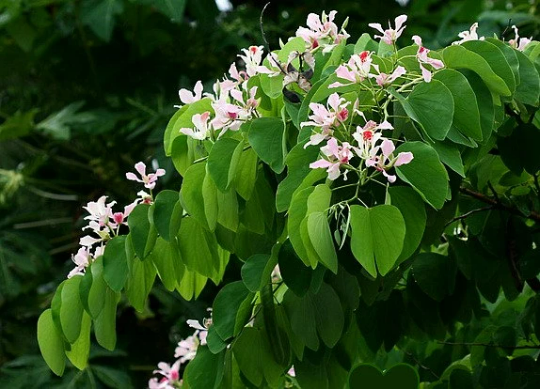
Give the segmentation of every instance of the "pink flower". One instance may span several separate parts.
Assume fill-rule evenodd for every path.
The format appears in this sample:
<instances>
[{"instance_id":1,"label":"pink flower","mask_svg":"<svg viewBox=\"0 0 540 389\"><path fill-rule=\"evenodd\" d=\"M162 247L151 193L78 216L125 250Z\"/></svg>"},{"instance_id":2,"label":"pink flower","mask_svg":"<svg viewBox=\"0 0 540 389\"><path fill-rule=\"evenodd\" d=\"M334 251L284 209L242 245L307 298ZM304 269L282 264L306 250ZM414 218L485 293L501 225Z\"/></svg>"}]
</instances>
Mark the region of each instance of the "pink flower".
<instances>
[{"instance_id":1,"label":"pink flower","mask_svg":"<svg viewBox=\"0 0 540 389\"><path fill-rule=\"evenodd\" d=\"M192 120L193 125L194 124L195 128L181 128L180 131L181 133L191 137L192 138L198 140L204 140L208 138L210 133L209 123L208 123L210 116L210 112L207 111L201 114L197 114L193 115Z\"/></svg>"},{"instance_id":2,"label":"pink flower","mask_svg":"<svg viewBox=\"0 0 540 389\"><path fill-rule=\"evenodd\" d=\"M260 65L262 60L262 56L264 51L262 46L251 46L247 49L242 49L244 55L238 55L244 62L246 67L246 71L248 78L253 76L257 74Z\"/></svg>"},{"instance_id":3,"label":"pink flower","mask_svg":"<svg viewBox=\"0 0 540 389\"><path fill-rule=\"evenodd\" d=\"M373 74L369 74L369 77L374 78L375 78L378 85L382 88L383 88L389 85L398 78L407 73L404 67L400 66L399 66L389 75L385 73L380 73L377 75Z\"/></svg>"},{"instance_id":4,"label":"pink flower","mask_svg":"<svg viewBox=\"0 0 540 389\"><path fill-rule=\"evenodd\" d=\"M76 255L72 256L72 261L75 263L76 267L69 273L67 277L70 278L77 275L83 275L85 271L86 267L88 267L92 259L90 252L87 247L80 247Z\"/></svg>"},{"instance_id":5,"label":"pink flower","mask_svg":"<svg viewBox=\"0 0 540 389\"><path fill-rule=\"evenodd\" d=\"M458 34L458 37L462 38L461 40L453 42L453 44L459 44L472 40L482 40L486 39L483 37L479 37L477 33L477 28L478 30L479 25L476 21L475 23L473 23L468 31L467 30L463 31Z\"/></svg>"},{"instance_id":6,"label":"pink flower","mask_svg":"<svg viewBox=\"0 0 540 389\"><path fill-rule=\"evenodd\" d=\"M197 331L195 334L179 342L175 350L175 355L174 353L175 358L180 358L178 361L182 364L190 360L194 359L200 342L197 337Z\"/></svg>"},{"instance_id":7,"label":"pink flower","mask_svg":"<svg viewBox=\"0 0 540 389\"><path fill-rule=\"evenodd\" d=\"M200 100L202 97L203 86L201 81L197 81L194 87L194 93L188 90L183 88L179 90L179 97L183 104L190 104Z\"/></svg>"},{"instance_id":8,"label":"pink flower","mask_svg":"<svg viewBox=\"0 0 540 389\"><path fill-rule=\"evenodd\" d=\"M379 155L372 159L366 161L366 165L369 167L373 167L384 175L390 183L394 183L396 179L396 175L391 175L387 173L387 170L395 166L395 167L407 164L411 162L415 156L410 152L401 152L396 157L392 156L395 149L393 142L387 139L384 139L380 147L383 155Z\"/></svg>"},{"instance_id":9,"label":"pink flower","mask_svg":"<svg viewBox=\"0 0 540 389\"><path fill-rule=\"evenodd\" d=\"M401 15L395 18L395 29L392 29L389 22L389 27L387 30L383 30L381 24L377 23L373 23L367 24L371 27L377 30L382 33L382 36L375 35L374 38L380 38L385 44L391 45L400 37L404 30L406 26L404 24L407 19L407 15Z\"/></svg>"},{"instance_id":10,"label":"pink flower","mask_svg":"<svg viewBox=\"0 0 540 389\"><path fill-rule=\"evenodd\" d=\"M520 51L524 51L525 47L532 41L532 37L528 38L522 37L521 39L519 36L518 29L514 24L512 27L514 30L515 34L515 38L508 41L509 45L514 48Z\"/></svg>"},{"instance_id":11,"label":"pink flower","mask_svg":"<svg viewBox=\"0 0 540 389\"><path fill-rule=\"evenodd\" d=\"M122 224L126 225L126 219L141 200L140 199L136 199L135 201L128 205L124 207L124 212L117 212L113 213L112 218L113 222L111 223L110 223L112 228L117 228Z\"/></svg>"},{"instance_id":12,"label":"pink flower","mask_svg":"<svg viewBox=\"0 0 540 389\"><path fill-rule=\"evenodd\" d=\"M288 371L286 374L292 377L296 377L295 369L293 365Z\"/></svg>"},{"instance_id":13,"label":"pink flower","mask_svg":"<svg viewBox=\"0 0 540 389\"><path fill-rule=\"evenodd\" d=\"M160 177L165 175L165 169L157 169L155 173L146 174L146 165L142 162L138 162L135 166L135 168L139 174L140 174L141 178L137 177L135 174L130 172L126 173L126 179L134 181L144 183L146 188L151 189L155 187L157 179Z\"/></svg>"},{"instance_id":14,"label":"pink flower","mask_svg":"<svg viewBox=\"0 0 540 389\"><path fill-rule=\"evenodd\" d=\"M379 68L372 64L371 52L366 51L352 56L346 64L339 66L336 70L336 74L338 78L348 81L347 83L336 82L329 85L329 88L335 88L363 82L366 78L370 76L370 71L373 66L377 71Z\"/></svg>"},{"instance_id":15,"label":"pink flower","mask_svg":"<svg viewBox=\"0 0 540 389\"><path fill-rule=\"evenodd\" d=\"M153 374L160 374L168 380L169 384L173 384L179 381L180 377L179 370L181 365L180 361L176 361L172 366L169 364L161 361L158 365L158 370L154 370Z\"/></svg>"},{"instance_id":16,"label":"pink flower","mask_svg":"<svg viewBox=\"0 0 540 389\"><path fill-rule=\"evenodd\" d=\"M301 123L301 127L309 126L313 126L317 129L320 129L320 132L315 132L304 146L306 148L311 145L317 145L324 140L329 138L333 133L333 127L338 127L348 119L349 113L347 106L351 103L340 97L337 93L332 93L327 100L327 106L317 103L310 103L309 106L313 114L309 116L310 121L304 122Z\"/></svg>"},{"instance_id":17,"label":"pink flower","mask_svg":"<svg viewBox=\"0 0 540 389\"><path fill-rule=\"evenodd\" d=\"M313 50L319 47L323 47L323 53L329 52L329 51L343 40L348 38L349 36L344 29L346 22L342 27L340 32L334 21L337 11L332 11L328 14L322 12L322 18L318 15L314 13L310 13L307 18L307 24L308 28L303 27L299 27L296 32L296 36L302 38L306 43L308 49Z\"/></svg>"},{"instance_id":18,"label":"pink flower","mask_svg":"<svg viewBox=\"0 0 540 389\"><path fill-rule=\"evenodd\" d=\"M249 116L242 107L229 103L224 100L219 100L211 104L217 116L210 123L215 130L224 130L220 133L220 137L227 130L237 131L245 120L249 118Z\"/></svg>"},{"instance_id":19,"label":"pink flower","mask_svg":"<svg viewBox=\"0 0 540 389\"><path fill-rule=\"evenodd\" d=\"M444 63L441 61L433 58L427 57L430 50L422 46L422 39L416 35L412 37L415 44L419 46L416 57L419 62L419 65L422 72L422 76L425 82L430 82L432 78L432 74L430 70L426 68L423 64L431 65L435 69L440 69L444 67Z\"/></svg>"},{"instance_id":20,"label":"pink flower","mask_svg":"<svg viewBox=\"0 0 540 389\"><path fill-rule=\"evenodd\" d=\"M333 180L337 179L340 175L340 166L344 164L348 164L349 160L353 157L349 143L345 142L340 147L335 138L330 138L328 141L326 146L321 147L321 151L328 159L321 159L308 165L313 169L318 168L327 168L328 179ZM346 175L348 171L344 171L344 180L347 179Z\"/></svg>"}]
</instances>

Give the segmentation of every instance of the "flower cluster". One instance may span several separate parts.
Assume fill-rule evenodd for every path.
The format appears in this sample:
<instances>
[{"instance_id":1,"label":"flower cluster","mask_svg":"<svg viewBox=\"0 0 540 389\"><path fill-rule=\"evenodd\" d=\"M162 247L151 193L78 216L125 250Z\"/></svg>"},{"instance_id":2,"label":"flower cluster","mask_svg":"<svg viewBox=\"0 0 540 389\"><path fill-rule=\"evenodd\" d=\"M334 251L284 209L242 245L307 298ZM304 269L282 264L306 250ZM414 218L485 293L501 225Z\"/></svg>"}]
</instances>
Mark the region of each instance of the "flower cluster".
<instances>
[{"instance_id":1,"label":"flower cluster","mask_svg":"<svg viewBox=\"0 0 540 389\"><path fill-rule=\"evenodd\" d=\"M202 324L195 320L187 320L187 323L190 327L195 329L195 333L187 338L180 341L176 348L174 357L178 359L172 365L165 362L158 363L158 369L152 373L159 374L161 378L154 377L150 379L148 385L149 389L172 389L181 388L183 384L180 373L181 366L194 359L196 355L197 350L200 345L206 345L206 340L209 328L212 324L212 318L205 318ZM207 311L211 311L210 307Z\"/></svg>"},{"instance_id":2,"label":"flower cluster","mask_svg":"<svg viewBox=\"0 0 540 389\"><path fill-rule=\"evenodd\" d=\"M257 108L260 102L256 97L258 88L254 86L249 88L247 84L248 79L258 74L276 74L273 70L261 65L264 51L262 46L252 46L243 50L239 57L245 65L245 70L239 71L235 63L231 64L229 71L229 76L215 82L213 88L213 94L202 92L202 83L198 80L192 92L186 89L180 89L179 94L181 102L185 104L191 104L200 100L205 96L211 100L212 111L208 111L193 115L192 119L193 127L180 128L180 132L197 140L215 139L220 137L228 130L237 131L243 123L247 122L258 116Z\"/></svg>"},{"instance_id":3,"label":"flower cluster","mask_svg":"<svg viewBox=\"0 0 540 389\"><path fill-rule=\"evenodd\" d=\"M336 137L330 137L325 146L321 147L322 158L310 164L310 168L325 168L328 174L328 179L335 180L342 175L344 180L346 180L348 171L362 169L364 162L367 170L367 168L374 168L376 172L382 173L387 179L391 183L395 182L396 177L386 172L391 168L410 163L413 159L412 153L408 152L402 152L394 156L395 147L392 141L382 136L381 130L389 130L393 129L392 125L386 120L381 123L377 123L371 120L367 120L361 111L357 110L354 112L364 119L365 126L358 125L352 137L356 143L351 145L348 141L340 142ZM356 156L363 160L357 168L349 163Z\"/></svg>"},{"instance_id":4,"label":"flower cluster","mask_svg":"<svg viewBox=\"0 0 540 389\"><path fill-rule=\"evenodd\" d=\"M424 65L428 65L436 70L440 69L444 67L444 63L440 60L435 59L427 56L430 50L424 47L422 41L421 37L414 35L412 38L415 44L419 46L416 56L422 73L422 76L425 82L430 82L432 78L432 72Z\"/></svg>"},{"instance_id":5,"label":"flower cluster","mask_svg":"<svg viewBox=\"0 0 540 389\"><path fill-rule=\"evenodd\" d=\"M474 22L469 29L461 32L457 35L462 39L457 41L453 42L454 45L463 43L468 41L477 40L483 40L486 38L478 35L477 30L479 26L478 22ZM515 35L514 39L510 39L508 42L509 45L515 49L520 51L524 51L525 47L532 41L532 37L527 38L519 36L519 32L516 25L512 25Z\"/></svg>"},{"instance_id":6,"label":"flower cluster","mask_svg":"<svg viewBox=\"0 0 540 389\"><path fill-rule=\"evenodd\" d=\"M122 211L112 211L117 202L107 202L107 196L101 196L97 201L88 203L84 208L89 214L83 219L88 221L88 225L82 228L83 231L90 230L90 234L83 237L79 240L80 247L76 255L72 255L72 260L76 266L68 275L68 278L78 275L83 275L87 267L96 259L103 254L105 247L107 241L118 234L122 225L127 225L127 218L136 206L141 203L152 203L152 195L144 191L140 191L137 198L130 204L126 205ZM127 179L143 183L145 187L151 190L155 187L157 179L165 174L165 169L157 169L155 173L146 174L146 165L142 162L138 162L135 167L140 177L130 172L125 174Z\"/></svg>"},{"instance_id":7,"label":"flower cluster","mask_svg":"<svg viewBox=\"0 0 540 389\"><path fill-rule=\"evenodd\" d=\"M347 19L339 30L334 21L337 11L334 10L327 14L323 11L322 16L312 13L309 14L307 18L307 24L308 28L304 27L299 27L296 32L296 36L302 38L306 43L306 48L309 50L314 50L321 47L323 53L328 53L337 45L350 36L344 29L347 24Z\"/></svg>"}]
</instances>

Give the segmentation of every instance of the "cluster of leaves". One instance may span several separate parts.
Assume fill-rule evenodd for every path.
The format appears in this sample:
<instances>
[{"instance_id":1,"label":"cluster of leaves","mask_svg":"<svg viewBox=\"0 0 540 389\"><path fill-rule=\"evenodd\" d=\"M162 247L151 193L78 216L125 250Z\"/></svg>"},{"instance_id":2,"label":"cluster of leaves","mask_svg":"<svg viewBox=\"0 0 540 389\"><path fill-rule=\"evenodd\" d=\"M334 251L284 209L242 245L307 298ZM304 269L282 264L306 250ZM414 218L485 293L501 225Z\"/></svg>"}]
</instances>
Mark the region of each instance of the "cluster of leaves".
<instances>
[{"instance_id":1,"label":"cluster of leaves","mask_svg":"<svg viewBox=\"0 0 540 389\"><path fill-rule=\"evenodd\" d=\"M87 363L91 322L98 342L110 350L116 345L115 314L121 291L133 307L141 312L157 275L167 290L176 290L186 299L197 298L209 279L220 284L229 263L242 262L241 280L227 283L215 297L206 346L201 346L183 374L188 387L279 387L285 384L285 374L292 365L297 373L293 385L312 388L356 387L369 381L374 369L358 363L372 362L392 376L396 363L405 362L417 368L420 376L403 366L412 388L420 381L432 388L538 386L538 299L539 285L538 224L540 218L538 162L534 157L534 144L539 135L540 45L533 41L522 53L496 37L469 41L429 53L446 66L425 83L418 63L422 47L415 45L398 50L365 34L355 44L339 43L330 52L315 51L311 89L288 87L301 101L291 102L282 94L283 75L255 74L245 81L249 89L257 86L258 114L234 130L200 141L179 131L195 124L194 116L214 111L211 98L205 97L177 110L165 132L165 151L182 177L181 192L161 191L152 205L138 205L129 217L130 234L113 238L106 246L105 254L90 265L86 275L65 280L57 290L50 309L41 314L37 334L45 361L57 375L63 373L66 357L81 370ZM414 160L395 169L400 181L390 187L378 176L345 182L343 178L328 180L323 170L309 167L319 156L318 147L304 147L314 128L304 126L314 103L323 102L335 91L361 108L371 120L392 120L393 128L384 134L403 143L395 151L413 153ZM399 64L415 79L378 88L368 79L335 88L338 66L368 51L381 72L389 73ZM294 51L305 52L305 41L295 37L274 54L283 64ZM272 282L271 273L279 265L282 281Z\"/></svg>"}]
</instances>

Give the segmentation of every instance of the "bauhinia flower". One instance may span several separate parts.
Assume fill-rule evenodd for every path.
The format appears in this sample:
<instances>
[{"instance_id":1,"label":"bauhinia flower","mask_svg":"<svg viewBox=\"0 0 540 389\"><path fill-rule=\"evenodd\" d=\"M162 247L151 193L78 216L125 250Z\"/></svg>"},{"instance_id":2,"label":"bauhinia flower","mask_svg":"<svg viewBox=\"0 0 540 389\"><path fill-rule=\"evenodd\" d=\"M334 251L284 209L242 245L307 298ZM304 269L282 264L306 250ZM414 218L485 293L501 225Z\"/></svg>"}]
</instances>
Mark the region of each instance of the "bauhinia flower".
<instances>
[{"instance_id":1,"label":"bauhinia flower","mask_svg":"<svg viewBox=\"0 0 540 389\"><path fill-rule=\"evenodd\" d=\"M349 116L349 112L347 106L351 103L340 97L337 93L333 93L328 97L327 106L317 103L310 103L309 106L313 114L309 116L310 121L304 122L301 123L301 127L312 126L320 130L311 135L310 140L303 146L305 148L311 145L317 145L324 140L329 138L333 133L333 129L339 126L346 121Z\"/></svg>"},{"instance_id":2,"label":"bauhinia flower","mask_svg":"<svg viewBox=\"0 0 540 389\"><path fill-rule=\"evenodd\" d=\"M154 370L153 374L159 374L163 376L163 377L158 383L157 379L153 379L152 385L149 381L149 386L151 389L156 388L166 388L170 387L175 389L176 385L180 383L180 375L179 370L181 364L179 360L172 365L165 362L160 362L158 365L158 370ZM156 384L156 382L158 386L150 386ZM161 387L160 385L165 385Z\"/></svg>"},{"instance_id":3,"label":"bauhinia flower","mask_svg":"<svg viewBox=\"0 0 540 389\"><path fill-rule=\"evenodd\" d=\"M528 44L532 41L532 37L528 38L522 37L520 39L517 26L513 25L512 27L515 33L515 38L508 41L509 45L514 48L520 51L523 51Z\"/></svg>"},{"instance_id":4,"label":"bauhinia flower","mask_svg":"<svg viewBox=\"0 0 540 389\"><path fill-rule=\"evenodd\" d=\"M367 123L363 126L357 126L355 133L353 133L353 138L357 141L358 147L353 147L354 150L359 157L364 160L370 160L375 158L379 148L376 144L382 137L380 130L390 130L394 128L387 120L379 124L372 120L367 120L362 111L356 111Z\"/></svg>"},{"instance_id":5,"label":"bauhinia flower","mask_svg":"<svg viewBox=\"0 0 540 389\"><path fill-rule=\"evenodd\" d=\"M183 88L179 90L179 97L182 103L186 104L190 104L200 100L202 97L203 86L201 81L197 81L194 87L194 91L192 92L187 89Z\"/></svg>"},{"instance_id":6,"label":"bauhinia flower","mask_svg":"<svg viewBox=\"0 0 540 389\"><path fill-rule=\"evenodd\" d=\"M396 157L393 154L395 147L392 141L388 139L384 139L381 144L380 148L382 152L382 155L378 155L374 158L368 159L366 162L366 166L373 167L384 175L390 183L394 183L396 180L396 176L388 174L387 170L391 168L401 166L410 163L414 157L411 152L400 152Z\"/></svg>"},{"instance_id":7,"label":"bauhinia flower","mask_svg":"<svg viewBox=\"0 0 540 389\"><path fill-rule=\"evenodd\" d=\"M395 29L393 29L389 22L389 28L385 30L382 28L381 24L377 23L373 23L367 24L371 27L379 31L383 36L375 35L374 38L380 39L385 43L389 45L394 44L396 40L400 37L404 30L406 26L404 24L407 19L407 15L401 15L395 18Z\"/></svg>"},{"instance_id":8,"label":"bauhinia flower","mask_svg":"<svg viewBox=\"0 0 540 389\"><path fill-rule=\"evenodd\" d=\"M134 181L144 183L144 186L148 189L154 189L157 179L162 176L166 173L164 169L157 169L155 173L146 174L146 165L142 162L138 162L135 166L135 168L141 177L139 178L138 176L131 172L126 173L126 179Z\"/></svg>"},{"instance_id":9,"label":"bauhinia flower","mask_svg":"<svg viewBox=\"0 0 540 389\"><path fill-rule=\"evenodd\" d=\"M80 247L76 255L72 255L72 260L76 266L68 275L67 277L70 278L76 275L83 275L85 270L89 265L92 259L92 255L87 247Z\"/></svg>"},{"instance_id":10,"label":"bauhinia flower","mask_svg":"<svg viewBox=\"0 0 540 389\"><path fill-rule=\"evenodd\" d=\"M243 55L239 54L238 56L244 61L248 77L252 77L258 73L261 64L263 53L264 53L263 46L251 46L246 49L242 49Z\"/></svg>"},{"instance_id":11,"label":"bauhinia flower","mask_svg":"<svg viewBox=\"0 0 540 389\"><path fill-rule=\"evenodd\" d=\"M193 115L192 120L193 125L194 124L195 128L181 128L180 131L181 133L191 137L192 138L198 140L204 140L208 138L211 130L209 127L210 112L207 111L201 114L197 114Z\"/></svg>"},{"instance_id":12,"label":"bauhinia flower","mask_svg":"<svg viewBox=\"0 0 540 389\"><path fill-rule=\"evenodd\" d=\"M428 57L430 50L426 48L422 45L422 38L416 35L412 37L415 44L419 46L416 57L419 62L419 65L422 72L422 76L425 82L430 82L432 78L432 74L430 70L426 68L423 64L431 65L435 70L440 69L444 67L444 63L440 60Z\"/></svg>"},{"instance_id":13,"label":"bauhinia flower","mask_svg":"<svg viewBox=\"0 0 540 389\"><path fill-rule=\"evenodd\" d=\"M310 164L310 168L314 169L319 168L325 168L328 174L328 179L333 180L337 179L341 175L340 169L341 165L348 164L350 159L354 156L351 150L351 147L349 143L343 142L341 146L338 145L336 138L330 138L328 141L326 146L321 147L321 151L328 159L321 159ZM347 170L345 170L343 174L345 181L347 178Z\"/></svg>"},{"instance_id":14,"label":"bauhinia flower","mask_svg":"<svg viewBox=\"0 0 540 389\"><path fill-rule=\"evenodd\" d=\"M406 74L406 70L403 66L398 66L391 74L387 74L382 72L377 75L375 74L369 74L370 79L371 78L375 78L377 85L378 85L382 88L386 87L390 85L398 78Z\"/></svg>"},{"instance_id":15,"label":"bauhinia flower","mask_svg":"<svg viewBox=\"0 0 540 389\"><path fill-rule=\"evenodd\" d=\"M337 77L348 82L344 83L340 82L336 82L329 85L329 88L335 88L363 82L367 78L370 76L371 69L373 65L371 57L372 53L364 50L362 53L351 56L351 57L347 63L339 66L336 70Z\"/></svg>"},{"instance_id":16,"label":"bauhinia flower","mask_svg":"<svg viewBox=\"0 0 540 389\"><path fill-rule=\"evenodd\" d=\"M331 11L328 15L324 11L321 18L320 16L314 13L310 13L307 18L307 26L310 28L299 27L296 32L296 36L302 38L306 43L307 49L314 50L319 47L323 47L323 53L327 53L334 47L342 41L350 36L344 29L348 21L344 22L340 31L334 21L337 11Z\"/></svg>"},{"instance_id":17,"label":"bauhinia flower","mask_svg":"<svg viewBox=\"0 0 540 389\"><path fill-rule=\"evenodd\" d=\"M459 44L463 43L467 41L476 40L482 40L486 39L483 37L479 37L477 31L479 25L476 21L475 23L473 23L469 29L461 32L457 36L461 38L461 40L453 42L452 44Z\"/></svg>"}]
</instances>

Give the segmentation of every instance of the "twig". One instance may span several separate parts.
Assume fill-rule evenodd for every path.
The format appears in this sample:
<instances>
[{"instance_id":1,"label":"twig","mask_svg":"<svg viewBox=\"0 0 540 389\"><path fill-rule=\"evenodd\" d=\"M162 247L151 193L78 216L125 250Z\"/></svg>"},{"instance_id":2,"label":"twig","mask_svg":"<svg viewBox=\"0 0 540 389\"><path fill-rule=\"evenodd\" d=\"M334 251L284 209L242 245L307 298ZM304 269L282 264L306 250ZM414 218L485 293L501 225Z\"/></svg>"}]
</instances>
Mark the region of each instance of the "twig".
<instances>
[{"instance_id":1,"label":"twig","mask_svg":"<svg viewBox=\"0 0 540 389\"><path fill-rule=\"evenodd\" d=\"M407 354L417 365L423 369L428 371L438 380L440 380L440 376L439 376L430 368L424 365L419 361L418 361L412 353L407 351L403 350L405 354Z\"/></svg>"},{"instance_id":2,"label":"twig","mask_svg":"<svg viewBox=\"0 0 540 389\"><path fill-rule=\"evenodd\" d=\"M456 217L455 217L445 224L445 228L446 227L456 221L464 219L476 213L482 212L485 211L492 210L496 207L492 205L488 206L486 206L481 208L475 209L474 209Z\"/></svg>"},{"instance_id":3,"label":"twig","mask_svg":"<svg viewBox=\"0 0 540 389\"><path fill-rule=\"evenodd\" d=\"M467 188L462 187L460 190L463 193L483 202L491 205L498 209L501 209L512 214L533 220L540 223L540 214L532 210L529 215L525 215L520 211L516 208L505 204L489 197L481 193L472 190Z\"/></svg>"},{"instance_id":4,"label":"twig","mask_svg":"<svg viewBox=\"0 0 540 389\"><path fill-rule=\"evenodd\" d=\"M266 3L261 12L260 17L260 29L263 41L270 58L272 59L274 63L280 70L280 72L287 76L287 74L283 69L278 59L276 59L270 49L268 40L267 40L263 25L263 19L264 13L266 9L271 3L269 2L267 3Z\"/></svg>"},{"instance_id":5,"label":"twig","mask_svg":"<svg viewBox=\"0 0 540 389\"><path fill-rule=\"evenodd\" d=\"M489 347L507 349L513 350L528 349L540 349L540 345L532 345L512 346L508 346L496 344L492 344L479 342L464 342L462 343L458 342L436 341L439 344L449 345L462 346L474 346Z\"/></svg>"}]
</instances>

